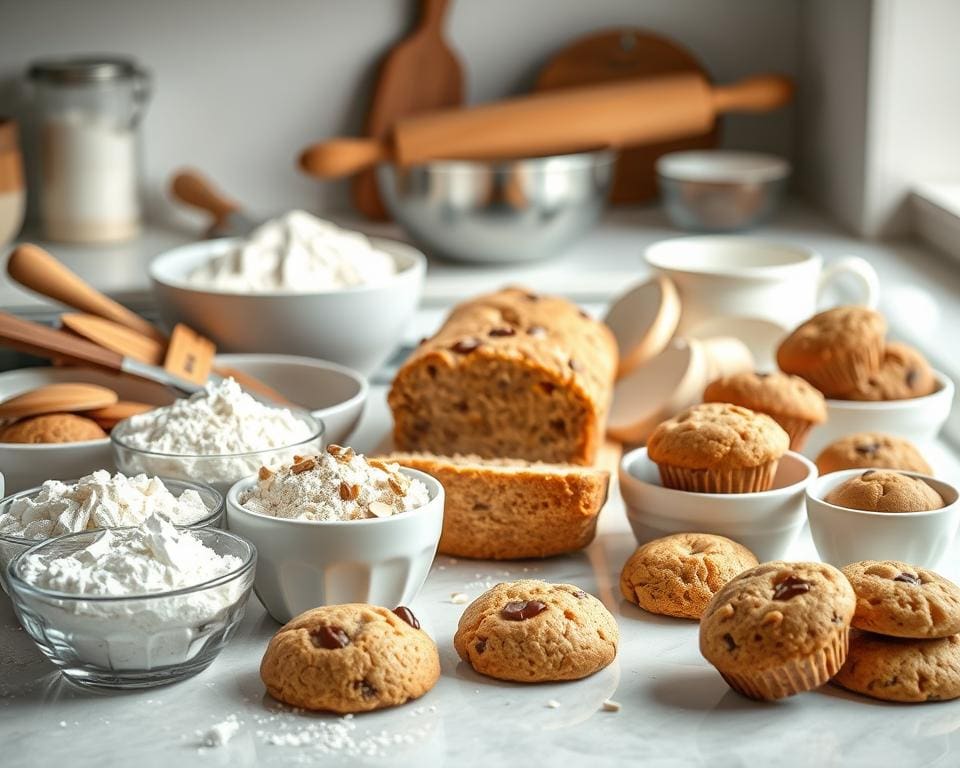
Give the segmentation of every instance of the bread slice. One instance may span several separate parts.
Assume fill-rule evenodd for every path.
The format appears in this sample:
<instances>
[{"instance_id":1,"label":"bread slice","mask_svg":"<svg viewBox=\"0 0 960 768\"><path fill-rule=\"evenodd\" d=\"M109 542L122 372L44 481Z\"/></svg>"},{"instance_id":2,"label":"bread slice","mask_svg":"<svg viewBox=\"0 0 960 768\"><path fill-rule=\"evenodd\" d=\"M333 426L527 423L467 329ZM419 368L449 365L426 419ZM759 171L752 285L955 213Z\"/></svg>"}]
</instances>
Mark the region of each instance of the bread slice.
<instances>
[{"instance_id":1,"label":"bread slice","mask_svg":"<svg viewBox=\"0 0 960 768\"><path fill-rule=\"evenodd\" d=\"M427 453L392 453L382 459L431 474L445 489L444 523L439 546L440 553L460 557L501 560L546 557L580 549L590 543L594 537L598 515L606 500L610 477L609 471L583 466L536 463L510 459L486 459L471 455L446 457Z\"/></svg>"}]
</instances>

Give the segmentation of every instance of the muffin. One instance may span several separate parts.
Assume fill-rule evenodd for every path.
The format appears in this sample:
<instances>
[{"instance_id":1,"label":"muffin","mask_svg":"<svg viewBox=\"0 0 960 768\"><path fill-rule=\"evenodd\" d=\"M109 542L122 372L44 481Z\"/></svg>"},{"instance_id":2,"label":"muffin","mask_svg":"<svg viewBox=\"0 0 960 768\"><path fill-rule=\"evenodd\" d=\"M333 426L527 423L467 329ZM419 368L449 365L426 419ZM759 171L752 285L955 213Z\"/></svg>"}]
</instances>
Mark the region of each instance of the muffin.
<instances>
[{"instance_id":1,"label":"muffin","mask_svg":"<svg viewBox=\"0 0 960 768\"><path fill-rule=\"evenodd\" d=\"M704 401L732 403L771 416L790 436L790 449L797 451L801 450L812 427L825 421L827 414L824 397L816 388L800 377L778 372L771 373L743 372L721 378L709 384L704 393Z\"/></svg>"},{"instance_id":2,"label":"muffin","mask_svg":"<svg viewBox=\"0 0 960 768\"><path fill-rule=\"evenodd\" d=\"M850 478L831 490L825 497L825 501L836 506L858 510L895 513L929 511L943 508L944 500L933 488L921 479L888 470L867 470L861 474Z\"/></svg>"},{"instance_id":3,"label":"muffin","mask_svg":"<svg viewBox=\"0 0 960 768\"><path fill-rule=\"evenodd\" d=\"M847 399L867 401L883 401L909 399L929 395L936 390L937 382L932 368L924 356L915 348L903 343L889 342L886 346L879 370L862 382L846 395Z\"/></svg>"},{"instance_id":4,"label":"muffin","mask_svg":"<svg viewBox=\"0 0 960 768\"><path fill-rule=\"evenodd\" d=\"M705 493L745 493L769 490L772 486L779 460L789 447L789 435L770 417L733 404L707 403L692 407L662 423L655 429L648 442L648 456L658 466L663 487L680 490Z\"/></svg>"},{"instance_id":5,"label":"muffin","mask_svg":"<svg viewBox=\"0 0 960 768\"><path fill-rule=\"evenodd\" d=\"M823 563L774 561L762 564L737 576L719 591L707 607L700 624L700 650L704 657L715 666L731 687L748 697L763 700L774 700L819 687L839 671L847 654L850 623L855 611L856 598L849 581L838 569Z\"/></svg>"},{"instance_id":6,"label":"muffin","mask_svg":"<svg viewBox=\"0 0 960 768\"><path fill-rule=\"evenodd\" d=\"M826 446L817 457L815 462L821 475L841 470L861 468L865 469L878 468L911 471L932 476L933 471L915 446L909 441L903 438L876 432L865 432L845 436Z\"/></svg>"},{"instance_id":7,"label":"muffin","mask_svg":"<svg viewBox=\"0 0 960 768\"><path fill-rule=\"evenodd\" d=\"M730 580L743 571L758 565L757 557L741 544L722 536L700 533L678 533L649 541L637 549L624 565L620 579L621 594L629 601L651 613L698 620L715 594Z\"/></svg>"},{"instance_id":8,"label":"muffin","mask_svg":"<svg viewBox=\"0 0 960 768\"><path fill-rule=\"evenodd\" d=\"M830 398L845 398L861 384L879 372L883 356L886 328L886 323L882 315L870 309L849 306L835 308L815 315L792 332L781 344L777 352L777 364L784 372L801 376Z\"/></svg>"}]
</instances>

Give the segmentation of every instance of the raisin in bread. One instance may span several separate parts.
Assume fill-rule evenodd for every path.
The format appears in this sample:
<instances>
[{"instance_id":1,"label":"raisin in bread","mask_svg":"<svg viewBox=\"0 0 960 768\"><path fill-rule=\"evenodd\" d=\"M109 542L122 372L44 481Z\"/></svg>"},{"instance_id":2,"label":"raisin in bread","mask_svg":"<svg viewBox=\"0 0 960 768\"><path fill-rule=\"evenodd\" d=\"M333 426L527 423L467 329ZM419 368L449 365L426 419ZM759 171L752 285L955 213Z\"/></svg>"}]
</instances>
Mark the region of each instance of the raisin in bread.
<instances>
[{"instance_id":1,"label":"raisin in bread","mask_svg":"<svg viewBox=\"0 0 960 768\"><path fill-rule=\"evenodd\" d=\"M602 442L618 358L616 343L610 330L564 299L537 295L511 287L458 305L435 336L421 344L397 373L388 400L394 416L394 445L401 451L427 451L443 455L474 454L488 458L512 457L527 460L591 465Z\"/></svg>"},{"instance_id":2,"label":"raisin in bread","mask_svg":"<svg viewBox=\"0 0 960 768\"><path fill-rule=\"evenodd\" d=\"M460 557L501 560L546 557L580 549L588 545L594 537L598 515L606 500L611 473L604 470L579 466L536 463L505 459L484 459L474 456L447 457L421 453L393 453L383 459L432 475L441 483L445 492L444 522L439 547L440 553Z\"/></svg>"}]
</instances>

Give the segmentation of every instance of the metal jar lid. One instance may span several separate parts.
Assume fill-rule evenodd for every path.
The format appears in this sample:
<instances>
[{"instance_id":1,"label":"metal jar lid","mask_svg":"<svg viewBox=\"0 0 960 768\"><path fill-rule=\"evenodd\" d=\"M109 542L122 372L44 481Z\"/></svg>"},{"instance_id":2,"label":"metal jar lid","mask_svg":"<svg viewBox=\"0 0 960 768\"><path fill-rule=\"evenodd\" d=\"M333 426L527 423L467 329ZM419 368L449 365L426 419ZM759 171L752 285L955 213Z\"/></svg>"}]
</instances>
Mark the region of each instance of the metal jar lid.
<instances>
[{"instance_id":1,"label":"metal jar lid","mask_svg":"<svg viewBox=\"0 0 960 768\"><path fill-rule=\"evenodd\" d=\"M141 78L144 73L133 59L117 56L105 55L101 56L80 56L37 60L30 65L27 76L32 80L64 85L102 83L120 80Z\"/></svg>"}]
</instances>

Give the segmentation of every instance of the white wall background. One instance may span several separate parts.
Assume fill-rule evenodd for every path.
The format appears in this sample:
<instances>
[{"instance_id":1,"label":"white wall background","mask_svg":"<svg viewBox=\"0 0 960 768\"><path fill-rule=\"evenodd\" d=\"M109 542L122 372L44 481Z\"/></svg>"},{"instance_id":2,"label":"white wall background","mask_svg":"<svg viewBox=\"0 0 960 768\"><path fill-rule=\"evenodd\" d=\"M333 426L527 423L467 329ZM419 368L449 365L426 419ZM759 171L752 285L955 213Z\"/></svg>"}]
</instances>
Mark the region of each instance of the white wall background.
<instances>
[{"instance_id":1,"label":"white wall background","mask_svg":"<svg viewBox=\"0 0 960 768\"><path fill-rule=\"evenodd\" d=\"M40 56L86 52L116 52L134 55L154 72L156 92L145 123L146 178L154 219L171 213L162 193L171 170L186 163L201 167L254 210L267 213L298 205L316 210L341 208L347 204L344 185L314 182L295 171L294 158L306 143L325 136L359 131L377 62L390 45L411 29L417 4L403 0L25 0L0 0L0 112L22 112L17 83L29 60ZM558 47L587 32L620 25L642 26L675 39L699 56L715 79L725 81L764 71L799 73L799 0L455 0L447 24L448 36L467 67L469 99L479 102L522 91L530 85L540 64ZM794 156L794 110L768 116L731 118L726 123L724 144Z\"/></svg>"}]
</instances>

